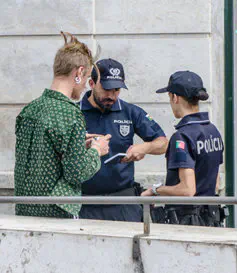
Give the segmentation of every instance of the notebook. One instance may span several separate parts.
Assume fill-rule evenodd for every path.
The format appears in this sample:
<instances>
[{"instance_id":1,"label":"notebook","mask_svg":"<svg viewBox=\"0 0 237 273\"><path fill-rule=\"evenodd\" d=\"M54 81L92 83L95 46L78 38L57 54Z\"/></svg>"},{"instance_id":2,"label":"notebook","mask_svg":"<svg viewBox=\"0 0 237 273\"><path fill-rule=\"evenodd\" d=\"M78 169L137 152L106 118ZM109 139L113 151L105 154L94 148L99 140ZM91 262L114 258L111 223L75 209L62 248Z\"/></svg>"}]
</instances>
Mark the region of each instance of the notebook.
<instances>
[{"instance_id":1,"label":"notebook","mask_svg":"<svg viewBox=\"0 0 237 273\"><path fill-rule=\"evenodd\" d=\"M109 164L107 163L111 164L115 164L120 162L122 158L124 158L126 155L126 153L118 153L113 156L104 161L104 164Z\"/></svg>"}]
</instances>

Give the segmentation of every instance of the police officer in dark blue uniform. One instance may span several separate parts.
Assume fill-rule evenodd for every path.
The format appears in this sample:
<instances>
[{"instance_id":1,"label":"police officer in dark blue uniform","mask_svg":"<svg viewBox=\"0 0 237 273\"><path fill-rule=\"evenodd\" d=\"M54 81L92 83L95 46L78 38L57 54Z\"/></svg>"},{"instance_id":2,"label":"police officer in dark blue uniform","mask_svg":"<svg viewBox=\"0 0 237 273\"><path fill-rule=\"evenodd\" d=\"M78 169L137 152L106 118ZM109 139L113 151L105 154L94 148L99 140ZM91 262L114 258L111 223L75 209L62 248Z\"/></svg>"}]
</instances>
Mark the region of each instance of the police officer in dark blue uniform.
<instances>
[{"instance_id":1,"label":"police officer in dark blue uniform","mask_svg":"<svg viewBox=\"0 0 237 273\"><path fill-rule=\"evenodd\" d=\"M124 82L125 78L123 66L118 62L112 59L105 59L97 62L97 66L100 72L99 78L95 69L93 69L91 79L89 83L92 91L87 92L80 103L81 109L85 116L88 135L88 141L90 136L110 134L112 137L110 141L110 153L102 158L102 167L94 177L82 185L82 191L83 195L125 196L132 196L138 194L134 186L134 162L143 159L146 154L162 154L166 151L168 142L163 131L160 127L144 110L139 107L124 101L119 98L120 88L127 88ZM123 221L141 221L142 217L142 210L140 205L83 205L80 214L80 218ZM127 155L119 162L105 165L103 161L118 153L126 153ZM133 138L136 133L144 142L140 144L133 144Z\"/></svg>"},{"instance_id":2,"label":"police officer in dark blue uniform","mask_svg":"<svg viewBox=\"0 0 237 273\"><path fill-rule=\"evenodd\" d=\"M198 104L199 100L208 100L208 95L203 85L202 79L195 73L188 71L179 71L170 76L168 87L155 91L159 93L169 92L170 103L175 117L182 119L175 127L177 131L171 138L169 144L166 154L167 162L167 170L166 185L156 184L141 195L146 196L155 195L176 196L215 196L216 186L219 176L219 167L223 162L223 142L220 134L216 127L210 121L207 112L199 112L199 108ZM165 207L165 215L167 219L163 222L178 224L195 225L220 226L220 213L219 206L209 206L173 205Z\"/></svg>"}]
</instances>

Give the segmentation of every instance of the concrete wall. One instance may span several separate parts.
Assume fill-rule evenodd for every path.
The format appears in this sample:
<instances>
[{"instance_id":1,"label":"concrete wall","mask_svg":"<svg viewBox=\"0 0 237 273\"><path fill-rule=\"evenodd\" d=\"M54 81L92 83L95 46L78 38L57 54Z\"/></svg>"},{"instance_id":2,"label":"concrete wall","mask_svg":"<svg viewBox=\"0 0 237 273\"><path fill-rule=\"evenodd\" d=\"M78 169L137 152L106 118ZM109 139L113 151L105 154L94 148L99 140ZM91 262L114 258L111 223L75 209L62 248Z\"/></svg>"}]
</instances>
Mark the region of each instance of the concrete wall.
<instances>
[{"instance_id":1,"label":"concrete wall","mask_svg":"<svg viewBox=\"0 0 237 273\"><path fill-rule=\"evenodd\" d=\"M133 260L133 237L142 233L142 223L134 223L82 220L51 219L26 217L4 217L0 216L0 273L20 273L24 272L31 273L60 273L64 272L77 273L155 273L159 272L166 273L185 273L189 272L198 273L218 273L222 272L237 273L237 247L237 230L231 229L178 226L153 224L151 228L151 235L140 237L140 256L138 260Z\"/></svg>"},{"instance_id":2,"label":"concrete wall","mask_svg":"<svg viewBox=\"0 0 237 273\"><path fill-rule=\"evenodd\" d=\"M224 126L223 114L224 80L223 65L224 61L223 44L224 0L162 0L158 1L154 0L71 0L67 1L43 0L12 0L6 1L0 0L1 4L0 21L0 76L1 80L0 93L0 194L11 194L13 189L14 147L15 143L14 130L15 117L23 106L41 94L44 88L50 85L52 78L52 64L56 50L64 43L59 34L60 29L76 34L93 49L99 41L102 48L102 58L113 57L124 64L129 90L122 91L121 97L142 107L161 125L169 137L174 131L173 126L176 122L172 115L168 102L167 95L156 96L154 90L167 84L169 75L177 70L193 70L202 76L211 98L207 103L203 103L201 108L210 112L211 120L216 124L223 134ZM142 161L137 163L136 172L137 180L150 184L158 178L164 181L165 171L165 163L164 156L148 156Z\"/></svg>"}]
</instances>

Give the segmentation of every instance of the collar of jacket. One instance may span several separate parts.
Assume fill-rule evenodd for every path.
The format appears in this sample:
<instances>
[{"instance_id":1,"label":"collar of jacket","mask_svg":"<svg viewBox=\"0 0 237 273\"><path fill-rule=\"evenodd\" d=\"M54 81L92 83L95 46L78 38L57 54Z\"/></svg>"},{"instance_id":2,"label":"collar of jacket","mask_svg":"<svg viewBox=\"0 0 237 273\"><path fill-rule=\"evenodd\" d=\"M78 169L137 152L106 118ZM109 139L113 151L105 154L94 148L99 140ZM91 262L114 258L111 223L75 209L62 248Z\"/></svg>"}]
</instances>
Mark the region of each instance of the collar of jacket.
<instances>
[{"instance_id":1,"label":"collar of jacket","mask_svg":"<svg viewBox=\"0 0 237 273\"><path fill-rule=\"evenodd\" d=\"M200 112L196 113L184 116L181 120L175 127L175 129L178 129L184 126L191 124L206 124L210 123L209 116L208 117L208 112Z\"/></svg>"},{"instance_id":2,"label":"collar of jacket","mask_svg":"<svg viewBox=\"0 0 237 273\"><path fill-rule=\"evenodd\" d=\"M54 90L48 89L46 88L43 93L44 98L45 97L52 98L58 100L64 101L69 103L79 108L78 104L73 101L62 93Z\"/></svg>"},{"instance_id":3,"label":"collar of jacket","mask_svg":"<svg viewBox=\"0 0 237 273\"><path fill-rule=\"evenodd\" d=\"M88 100L90 96L92 91L91 90L87 92L86 93L80 102L79 101L80 108L82 111L84 110L88 110L97 109L98 111L98 108L93 107L89 101L90 100ZM118 98L116 102L114 103L109 111L121 111L122 109L121 102L119 98Z\"/></svg>"}]
</instances>

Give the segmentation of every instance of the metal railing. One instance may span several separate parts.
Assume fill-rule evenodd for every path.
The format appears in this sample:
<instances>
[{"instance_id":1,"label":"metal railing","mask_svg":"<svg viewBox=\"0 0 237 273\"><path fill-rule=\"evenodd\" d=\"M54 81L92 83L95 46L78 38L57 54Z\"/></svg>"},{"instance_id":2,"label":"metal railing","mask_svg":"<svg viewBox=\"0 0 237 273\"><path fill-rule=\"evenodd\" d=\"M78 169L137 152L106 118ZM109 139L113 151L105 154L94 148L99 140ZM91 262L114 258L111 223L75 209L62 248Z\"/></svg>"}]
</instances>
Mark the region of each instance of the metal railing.
<instances>
[{"instance_id":1,"label":"metal railing","mask_svg":"<svg viewBox=\"0 0 237 273\"><path fill-rule=\"evenodd\" d=\"M213 205L223 204L228 205L233 205L237 204L237 197L180 197L161 196L151 197L136 197L132 196L130 197L126 196L126 197L97 196L75 197L56 197L34 196L0 196L0 203L31 204L88 204L143 204L144 235L150 235L150 204L171 204L176 205L181 204L208 205L212 204Z\"/></svg>"}]
</instances>

